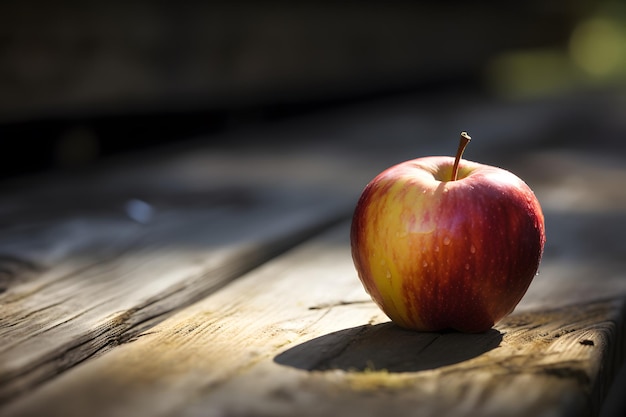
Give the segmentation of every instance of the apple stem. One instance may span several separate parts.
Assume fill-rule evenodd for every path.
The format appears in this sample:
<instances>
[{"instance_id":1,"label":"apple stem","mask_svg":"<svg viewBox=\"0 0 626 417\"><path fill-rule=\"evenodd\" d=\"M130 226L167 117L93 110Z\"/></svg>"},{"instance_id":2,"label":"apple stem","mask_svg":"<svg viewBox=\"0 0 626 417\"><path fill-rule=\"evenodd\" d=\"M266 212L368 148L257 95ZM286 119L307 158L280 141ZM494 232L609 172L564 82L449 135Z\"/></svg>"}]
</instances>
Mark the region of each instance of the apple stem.
<instances>
[{"instance_id":1,"label":"apple stem","mask_svg":"<svg viewBox=\"0 0 626 417\"><path fill-rule=\"evenodd\" d=\"M463 153L471 138L467 133L468 132L463 131L460 135L460 139L459 146L457 150L456 156L452 172L451 181L455 181L457 180L459 164Z\"/></svg>"}]
</instances>

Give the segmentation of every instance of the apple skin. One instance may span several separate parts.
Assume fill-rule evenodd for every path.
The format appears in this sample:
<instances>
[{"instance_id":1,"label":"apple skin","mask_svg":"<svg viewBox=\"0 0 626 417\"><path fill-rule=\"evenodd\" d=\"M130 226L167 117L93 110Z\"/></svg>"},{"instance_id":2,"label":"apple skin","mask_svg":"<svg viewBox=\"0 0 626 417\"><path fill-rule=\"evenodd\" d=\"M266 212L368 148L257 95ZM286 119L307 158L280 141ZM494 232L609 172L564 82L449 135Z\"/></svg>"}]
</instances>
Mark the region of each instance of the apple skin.
<instances>
[{"instance_id":1,"label":"apple skin","mask_svg":"<svg viewBox=\"0 0 626 417\"><path fill-rule=\"evenodd\" d=\"M471 333L486 331L515 308L525 293L537 272L545 242L545 225L541 207L532 190L517 176L503 169L464 160L460 161L457 180L450 181L455 158L443 156L433 156L406 161L383 171L366 186L356 206L351 224L351 246L353 260L361 282L376 304L399 326L420 331L438 331L450 329Z\"/></svg>"}]
</instances>

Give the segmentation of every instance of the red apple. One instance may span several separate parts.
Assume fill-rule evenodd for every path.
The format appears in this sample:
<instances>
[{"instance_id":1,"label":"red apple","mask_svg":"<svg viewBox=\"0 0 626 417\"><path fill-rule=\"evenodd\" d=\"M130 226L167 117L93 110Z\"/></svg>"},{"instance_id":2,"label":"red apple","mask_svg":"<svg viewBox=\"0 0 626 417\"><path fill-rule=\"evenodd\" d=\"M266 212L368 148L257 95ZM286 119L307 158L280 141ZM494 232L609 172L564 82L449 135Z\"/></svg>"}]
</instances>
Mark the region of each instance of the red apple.
<instances>
[{"instance_id":1,"label":"red apple","mask_svg":"<svg viewBox=\"0 0 626 417\"><path fill-rule=\"evenodd\" d=\"M405 328L426 331L453 329L465 332L485 332L514 309L523 296L537 272L545 242L544 217L539 203L529 185L507 170L460 159L463 151L470 138L464 131L456 158L441 156L419 158L395 165L376 176L365 188L357 204L353 217L351 231L352 256L358 275L366 290L381 309L396 323Z\"/></svg>"}]
</instances>

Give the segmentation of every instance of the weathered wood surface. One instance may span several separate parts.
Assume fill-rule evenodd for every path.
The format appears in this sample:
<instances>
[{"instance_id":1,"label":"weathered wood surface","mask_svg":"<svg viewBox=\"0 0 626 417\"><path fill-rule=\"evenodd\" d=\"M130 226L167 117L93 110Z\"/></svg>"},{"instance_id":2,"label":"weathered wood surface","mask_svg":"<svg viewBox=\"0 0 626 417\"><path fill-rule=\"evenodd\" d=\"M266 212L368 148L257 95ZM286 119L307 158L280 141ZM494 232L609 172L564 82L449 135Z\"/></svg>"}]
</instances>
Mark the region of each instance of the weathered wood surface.
<instances>
[{"instance_id":1,"label":"weathered wood surface","mask_svg":"<svg viewBox=\"0 0 626 417\"><path fill-rule=\"evenodd\" d=\"M287 188L276 185L272 188L244 186L211 190L211 185L185 192L171 193L161 185L155 190L147 190L143 181L130 186L122 182L116 187L89 187L81 181L68 187L40 188L11 200L16 208L5 207L0 244L0 341L0 403L8 401L78 363L123 342L162 319L176 309L189 304L218 289L235 278L348 214L348 206L328 194Z\"/></svg>"},{"instance_id":2,"label":"weathered wood surface","mask_svg":"<svg viewBox=\"0 0 626 417\"><path fill-rule=\"evenodd\" d=\"M571 277L564 269L546 270L537 278L540 286L549 280L554 291L567 282L570 290L565 295L556 293L541 303L532 297L492 331L474 336L455 333L414 333L393 327L363 292L351 264L345 224L324 237L312 241L268 263L225 288L138 336L135 340L64 375L8 409L10 415L82 415L87 409L91 415L293 415L296 409L298 415L410 415L419 409L419 415L587 415L597 409L611 376L610 367L621 359L618 343L624 336L624 298L597 298L586 289L586 276ZM588 301L581 304L577 298L583 290ZM555 309L555 295L564 306Z\"/></svg>"},{"instance_id":3,"label":"weathered wood surface","mask_svg":"<svg viewBox=\"0 0 626 417\"><path fill-rule=\"evenodd\" d=\"M346 224L271 261L271 257L340 218L368 178L391 163L423 154L445 153L450 144L425 140L442 121L437 107L400 102L373 108L367 106L319 121L305 119L262 132L239 132L254 137L258 145L242 149L215 148L174 154L138 168L130 164L58 186L60 181L3 191L0 243L4 274L0 328L0 386L5 399L0 415L439 415L585 415L597 413L625 353L624 324L626 289L626 196L621 186L626 178L626 162L600 137L590 146L562 146L563 140L574 137L567 124L575 117L595 117L601 114L568 102L481 108L464 104L446 114L446 123L465 127L481 126L467 157L504 166L519 174L535 189L545 211L548 241L540 272L516 311L485 335L411 333L391 326L363 291L355 275L348 248ZM268 136L292 136L298 145L266 150L262 145ZM147 202L156 210L150 215L125 211L123 205L134 198ZM506 131L522 114L526 123L508 136ZM602 126L623 126L609 115L602 113Z\"/></svg>"}]
</instances>

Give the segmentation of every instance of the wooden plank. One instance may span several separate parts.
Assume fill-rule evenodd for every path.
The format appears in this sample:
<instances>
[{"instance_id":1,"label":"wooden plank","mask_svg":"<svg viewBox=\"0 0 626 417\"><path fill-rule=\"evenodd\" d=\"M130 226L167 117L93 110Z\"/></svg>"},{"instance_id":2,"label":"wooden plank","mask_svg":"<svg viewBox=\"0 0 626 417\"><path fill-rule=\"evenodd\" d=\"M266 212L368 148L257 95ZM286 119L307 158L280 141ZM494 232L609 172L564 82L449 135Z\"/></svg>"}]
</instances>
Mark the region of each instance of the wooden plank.
<instances>
[{"instance_id":1,"label":"wooden plank","mask_svg":"<svg viewBox=\"0 0 626 417\"><path fill-rule=\"evenodd\" d=\"M183 198L183 206L165 207L161 203L148 222L138 222L129 214L106 207L95 213L85 210L67 215L61 208L73 204L71 199L61 203L57 214L44 219L29 219L28 213L20 213L18 226L5 228L0 244L0 267L3 273L3 291L0 296L0 403L8 401L80 362L125 341L164 318L180 307L187 305L218 289L238 276L347 215L348 211L341 201L315 191L302 192L277 185L271 189L258 188L254 190L233 189L231 197L223 198L206 193L193 196L203 204L191 204Z\"/></svg>"},{"instance_id":2,"label":"wooden plank","mask_svg":"<svg viewBox=\"0 0 626 417\"><path fill-rule=\"evenodd\" d=\"M578 274L559 262L558 257L547 257L534 285L542 292L530 291L515 312L487 333L475 335L452 333L419 333L402 330L390 324L362 290L350 260L346 223L327 234L281 256L149 330L132 341L65 374L30 395L9 405L4 411L7 416L48 415L242 415L427 415L481 415L498 416L557 415L578 416L596 412L612 376L610 371L623 360L626 284L613 285L611 298L588 287L586 271ZM617 270L601 270L596 274L597 283Z\"/></svg>"}]
</instances>

